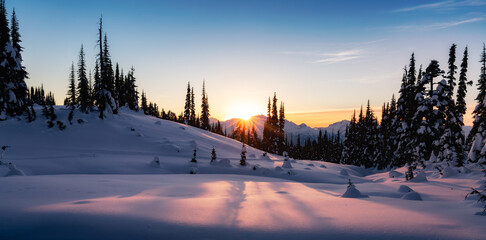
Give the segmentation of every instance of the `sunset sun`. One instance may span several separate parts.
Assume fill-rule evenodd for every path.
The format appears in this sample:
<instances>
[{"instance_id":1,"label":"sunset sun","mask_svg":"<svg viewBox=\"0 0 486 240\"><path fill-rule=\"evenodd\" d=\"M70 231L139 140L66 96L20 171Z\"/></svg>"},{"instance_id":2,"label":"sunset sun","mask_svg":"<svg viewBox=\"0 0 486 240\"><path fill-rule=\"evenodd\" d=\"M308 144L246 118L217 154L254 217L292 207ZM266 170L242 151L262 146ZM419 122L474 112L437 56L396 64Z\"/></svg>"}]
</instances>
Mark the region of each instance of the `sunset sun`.
<instances>
[{"instance_id":1,"label":"sunset sun","mask_svg":"<svg viewBox=\"0 0 486 240\"><path fill-rule=\"evenodd\" d=\"M228 114L228 119L235 118L237 118L242 119L246 121L250 120L251 117L259 114L259 110L258 108L247 103L240 103L242 104L238 104L231 108L231 109Z\"/></svg>"}]
</instances>

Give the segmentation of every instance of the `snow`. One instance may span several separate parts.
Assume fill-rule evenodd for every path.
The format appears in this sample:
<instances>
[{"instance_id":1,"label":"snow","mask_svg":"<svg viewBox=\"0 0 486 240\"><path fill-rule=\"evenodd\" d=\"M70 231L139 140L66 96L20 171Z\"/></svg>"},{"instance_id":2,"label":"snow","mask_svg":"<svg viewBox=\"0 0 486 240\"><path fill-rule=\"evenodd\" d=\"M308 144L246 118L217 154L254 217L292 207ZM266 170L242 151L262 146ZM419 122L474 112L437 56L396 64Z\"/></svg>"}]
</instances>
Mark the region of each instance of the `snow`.
<instances>
[{"instance_id":1,"label":"snow","mask_svg":"<svg viewBox=\"0 0 486 240\"><path fill-rule=\"evenodd\" d=\"M407 193L400 199L408 200L421 201L422 201L421 195L414 191L412 191Z\"/></svg>"},{"instance_id":2,"label":"snow","mask_svg":"<svg viewBox=\"0 0 486 240\"><path fill-rule=\"evenodd\" d=\"M413 179L429 181L404 181L405 167L388 171L379 171L352 166L325 163L325 167L318 162L302 160L292 161L292 169L283 169L284 157L268 153L268 158L261 159L263 152L247 146L247 167L239 167L242 143L209 132L122 109L118 115L107 114L105 120L98 119L96 114L88 115L75 111L73 125L68 125L64 131L54 128L49 129L39 113L37 122L29 123L12 119L0 122L0 145L10 145L2 160L6 163L11 162L26 175L5 177L11 169L4 166L0 167L0 213L0 239L258 239L484 239L486 218L474 214L483 208L473 200L463 200L471 188L482 184L483 174L476 168L467 165L470 172L443 178L433 169L422 171ZM69 110L56 107L57 119L66 123ZM212 147L217 150L218 160L210 164ZM197 165L189 163L197 147ZM407 191L397 191L404 183L408 187ZM78 124L77 119L85 119L84 124ZM352 181L354 186L348 188L348 181ZM198 174L188 174L192 168ZM408 201L418 199L417 194L423 201ZM368 198L346 198L359 196Z\"/></svg>"},{"instance_id":3,"label":"snow","mask_svg":"<svg viewBox=\"0 0 486 240\"><path fill-rule=\"evenodd\" d=\"M419 171L415 177L408 181L411 182L426 182L428 181L425 171Z\"/></svg>"},{"instance_id":4,"label":"snow","mask_svg":"<svg viewBox=\"0 0 486 240\"><path fill-rule=\"evenodd\" d=\"M348 187L346 191L341 197L344 198L368 198L368 196L367 195L363 195L354 185L352 185Z\"/></svg>"}]
</instances>

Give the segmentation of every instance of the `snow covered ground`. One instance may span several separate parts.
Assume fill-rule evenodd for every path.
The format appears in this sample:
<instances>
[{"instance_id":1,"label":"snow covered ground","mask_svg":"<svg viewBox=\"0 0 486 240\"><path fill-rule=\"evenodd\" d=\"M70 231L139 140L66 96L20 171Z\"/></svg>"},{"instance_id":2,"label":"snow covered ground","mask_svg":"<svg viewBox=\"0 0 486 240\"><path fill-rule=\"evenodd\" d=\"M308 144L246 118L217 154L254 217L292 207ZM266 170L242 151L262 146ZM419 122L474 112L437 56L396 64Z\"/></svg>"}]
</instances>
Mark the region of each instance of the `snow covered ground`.
<instances>
[{"instance_id":1,"label":"snow covered ground","mask_svg":"<svg viewBox=\"0 0 486 240\"><path fill-rule=\"evenodd\" d=\"M56 127L49 129L38 111L38 121L31 123L14 120L0 122L0 145L9 145L3 161L14 163L27 176L8 176L9 170L4 167L0 168L0 239L270 239L486 239L486 217L474 215L482 209L473 199L463 200L471 188L483 184L482 175L477 168L468 173L449 174L447 179L431 168L426 173L427 181L407 182L403 178L404 168L391 172L377 172L357 167L310 161L289 161L293 168L282 168L284 157L272 155L263 158L261 151L247 147L249 166L239 167L239 157L242 146L239 142L198 129L128 111L123 111L118 115L111 115L105 120L99 120L96 115L75 114L75 121L62 132ZM348 189L348 180L353 182L361 197L357 198L341 198ZM58 107L57 117L66 123L68 111ZM210 164L211 150L214 146L218 156L217 163ZM194 148L197 149L197 166L190 163ZM196 167L198 174L189 174L190 169ZM153 163L155 156L159 159L160 165ZM82 124L77 123L78 118L85 120Z\"/></svg>"}]
</instances>

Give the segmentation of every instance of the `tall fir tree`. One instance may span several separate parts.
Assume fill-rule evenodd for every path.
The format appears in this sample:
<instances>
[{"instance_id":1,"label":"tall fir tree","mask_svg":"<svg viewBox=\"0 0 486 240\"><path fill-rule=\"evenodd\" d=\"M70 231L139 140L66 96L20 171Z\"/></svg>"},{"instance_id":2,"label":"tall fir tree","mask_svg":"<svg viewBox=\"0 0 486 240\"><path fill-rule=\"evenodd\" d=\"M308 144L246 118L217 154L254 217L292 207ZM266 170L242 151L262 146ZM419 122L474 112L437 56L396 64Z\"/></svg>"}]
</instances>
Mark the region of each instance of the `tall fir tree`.
<instances>
[{"instance_id":1,"label":"tall fir tree","mask_svg":"<svg viewBox=\"0 0 486 240\"><path fill-rule=\"evenodd\" d=\"M28 102L27 100L28 88L24 80L28 78L28 76L24 66L22 64L23 59L21 52L23 51L23 47L19 44L22 42L20 38L19 27L18 21L16 15L15 8L12 13L11 22L11 34L12 50L11 58L14 54L15 56L13 59L12 65L13 69L12 70L13 80L15 87L15 94L17 102L16 113L17 114L28 111L27 108Z\"/></svg>"},{"instance_id":2,"label":"tall fir tree","mask_svg":"<svg viewBox=\"0 0 486 240\"><path fill-rule=\"evenodd\" d=\"M78 95L77 102L82 112L87 113L91 110L92 106L92 103L90 99L90 84L87 77L86 72L86 64L85 59L84 48L82 44L79 55L78 66L78 72L77 70L78 76Z\"/></svg>"},{"instance_id":3,"label":"tall fir tree","mask_svg":"<svg viewBox=\"0 0 486 240\"><path fill-rule=\"evenodd\" d=\"M196 126L196 115L195 104L195 100L194 87L191 88L190 106L190 125L195 126Z\"/></svg>"},{"instance_id":4,"label":"tall fir tree","mask_svg":"<svg viewBox=\"0 0 486 240\"><path fill-rule=\"evenodd\" d=\"M149 114L149 108L147 104L147 100L146 95L144 92L145 91L142 91L141 98L141 109L144 114L147 115Z\"/></svg>"},{"instance_id":5,"label":"tall fir tree","mask_svg":"<svg viewBox=\"0 0 486 240\"><path fill-rule=\"evenodd\" d=\"M471 130L470 135L472 135L471 142L471 146L469 151L468 158L471 162L478 162L482 164L486 164L486 151L483 151L486 141L486 76L486 47L483 43L483 47L480 60L481 67L480 74L477 85L479 92L476 98L477 104L473 112L474 119L473 126Z\"/></svg>"},{"instance_id":6,"label":"tall fir tree","mask_svg":"<svg viewBox=\"0 0 486 240\"><path fill-rule=\"evenodd\" d=\"M0 49L3 49L0 52L0 76L0 118L3 118L7 116L13 116L20 115L28 111L27 95L28 93L27 85L25 83L25 79L27 76L25 69L22 65L22 60L21 53L22 49L20 45L20 35L18 31L18 22L14 13L12 17L12 33L8 25L7 14L4 0L0 0Z\"/></svg>"},{"instance_id":7,"label":"tall fir tree","mask_svg":"<svg viewBox=\"0 0 486 240\"><path fill-rule=\"evenodd\" d=\"M70 71L69 80L69 85L67 94L68 98L67 106L72 110L74 110L77 103L76 89L75 80L75 74L74 63L72 63Z\"/></svg>"},{"instance_id":8,"label":"tall fir tree","mask_svg":"<svg viewBox=\"0 0 486 240\"><path fill-rule=\"evenodd\" d=\"M209 111L208 95L207 95L205 87L205 81L203 81L202 95L201 112L201 119L200 117L201 127L203 129L208 130L210 129L209 116L210 116Z\"/></svg>"},{"instance_id":9,"label":"tall fir tree","mask_svg":"<svg viewBox=\"0 0 486 240\"><path fill-rule=\"evenodd\" d=\"M187 86L185 102L184 113L183 118L184 116L184 124L188 125L190 121L191 113L191 89L190 82L188 82Z\"/></svg>"}]
</instances>

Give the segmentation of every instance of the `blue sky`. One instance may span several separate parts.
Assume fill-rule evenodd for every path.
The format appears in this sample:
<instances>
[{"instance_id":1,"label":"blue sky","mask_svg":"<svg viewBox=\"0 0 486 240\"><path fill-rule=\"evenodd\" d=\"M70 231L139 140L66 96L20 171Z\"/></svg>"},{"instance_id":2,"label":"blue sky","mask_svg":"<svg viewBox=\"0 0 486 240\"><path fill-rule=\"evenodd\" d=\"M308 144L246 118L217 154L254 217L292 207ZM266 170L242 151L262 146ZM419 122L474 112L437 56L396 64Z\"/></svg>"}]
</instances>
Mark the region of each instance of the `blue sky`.
<instances>
[{"instance_id":1,"label":"blue sky","mask_svg":"<svg viewBox=\"0 0 486 240\"><path fill-rule=\"evenodd\" d=\"M128 1L100 0L74 1L52 0L41 1L27 0L7 0L9 13L14 6L19 19L24 49L24 62L30 75L29 85L41 85L54 92L60 104L65 96L71 61L76 63L80 45L84 44L90 68L93 68L98 18L102 13L111 48L112 58L126 70L134 65L139 87L147 92L148 98L167 110L182 111L186 84L189 80L200 96L203 78L206 82L212 116L223 119L237 115L236 107L253 109L256 114L265 112L267 98L275 92L285 104L289 119L300 123L307 122L314 126L324 126L336 120L349 118L351 110L370 100L373 106L379 107L398 91L403 67L407 64L411 53L415 52L418 63L426 65L432 59L436 59L445 67L449 47L453 43L458 44L458 59L462 58L462 51L467 44L470 50L469 79L477 80L479 72L479 55L482 44L486 39L486 0L436 1L197 1ZM477 91L471 86L468 99L471 109ZM295 113L316 113L302 115Z\"/></svg>"}]
</instances>

